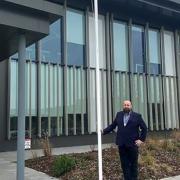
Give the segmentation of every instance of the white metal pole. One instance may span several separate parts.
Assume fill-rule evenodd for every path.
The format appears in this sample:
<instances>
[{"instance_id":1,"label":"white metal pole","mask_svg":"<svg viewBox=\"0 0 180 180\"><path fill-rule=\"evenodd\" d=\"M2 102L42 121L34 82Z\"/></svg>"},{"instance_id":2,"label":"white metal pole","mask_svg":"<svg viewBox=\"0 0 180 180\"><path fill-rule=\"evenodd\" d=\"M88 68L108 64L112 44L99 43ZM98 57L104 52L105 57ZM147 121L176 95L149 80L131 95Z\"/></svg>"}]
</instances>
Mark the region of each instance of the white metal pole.
<instances>
[{"instance_id":1,"label":"white metal pole","mask_svg":"<svg viewBox=\"0 0 180 180\"><path fill-rule=\"evenodd\" d=\"M101 131L101 117L100 100L100 81L99 72L100 74L99 67L99 43L98 38L99 40L98 31L98 0L94 0L94 5L95 13L94 18L95 16L95 31L96 53L95 52L96 56L96 98L97 116L97 124L98 140L98 162L99 176L99 180L100 180L104 179L102 177L102 148Z\"/></svg>"}]
</instances>

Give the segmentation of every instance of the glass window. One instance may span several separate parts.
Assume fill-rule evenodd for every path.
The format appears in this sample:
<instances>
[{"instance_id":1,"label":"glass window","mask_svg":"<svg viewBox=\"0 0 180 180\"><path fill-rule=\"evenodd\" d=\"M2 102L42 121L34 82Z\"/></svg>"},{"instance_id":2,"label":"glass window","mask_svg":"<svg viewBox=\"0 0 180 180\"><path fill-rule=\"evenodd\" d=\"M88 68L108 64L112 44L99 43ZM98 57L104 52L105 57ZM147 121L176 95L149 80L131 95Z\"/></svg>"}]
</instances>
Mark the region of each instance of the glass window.
<instances>
[{"instance_id":1,"label":"glass window","mask_svg":"<svg viewBox=\"0 0 180 180\"><path fill-rule=\"evenodd\" d=\"M50 31L48 36L42 39L41 44L42 61L46 62L61 63L61 19L59 19L50 26Z\"/></svg>"},{"instance_id":2,"label":"glass window","mask_svg":"<svg viewBox=\"0 0 180 180\"><path fill-rule=\"evenodd\" d=\"M32 127L31 132L32 137L35 136L33 137L37 137L38 133L38 117L34 116L32 116L32 125L31 129Z\"/></svg>"},{"instance_id":3,"label":"glass window","mask_svg":"<svg viewBox=\"0 0 180 180\"><path fill-rule=\"evenodd\" d=\"M42 136L47 135L46 133L48 133L48 117L41 117L41 132Z\"/></svg>"},{"instance_id":4,"label":"glass window","mask_svg":"<svg viewBox=\"0 0 180 180\"><path fill-rule=\"evenodd\" d=\"M12 54L11 59L16 60L18 60L18 53L17 53L13 55Z\"/></svg>"},{"instance_id":5,"label":"glass window","mask_svg":"<svg viewBox=\"0 0 180 180\"><path fill-rule=\"evenodd\" d=\"M105 36L105 20L104 16L100 15L99 14L98 21L98 26L99 44L99 67L105 69L106 67L106 53ZM92 14L90 14L89 19L89 55L90 67L96 68L96 57L95 50L96 52L95 35L95 31L94 18Z\"/></svg>"},{"instance_id":6,"label":"glass window","mask_svg":"<svg viewBox=\"0 0 180 180\"><path fill-rule=\"evenodd\" d=\"M132 29L132 48L133 64L133 72L137 73L141 73L145 72L144 54L144 29L141 27L137 26L133 26Z\"/></svg>"},{"instance_id":7,"label":"glass window","mask_svg":"<svg viewBox=\"0 0 180 180\"><path fill-rule=\"evenodd\" d=\"M36 116L37 114L37 65L36 63L32 63L31 66L31 95L30 93L31 101L31 115L32 115Z\"/></svg>"},{"instance_id":8,"label":"glass window","mask_svg":"<svg viewBox=\"0 0 180 180\"><path fill-rule=\"evenodd\" d=\"M165 66L164 68L165 72L165 75L169 75L172 76L176 74L175 65L175 56L174 41L174 36L173 32L165 31L164 34L164 51L165 55L164 53L165 60L164 58L165 64L164 62Z\"/></svg>"},{"instance_id":9,"label":"glass window","mask_svg":"<svg viewBox=\"0 0 180 180\"><path fill-rule=\"evenodd\" d=\"M67 13L67 64L70 65L75 65L80 66L84 64L84 60L85 54L84 56L85 46L85 18L83 13L79 11L73 10L68 10Z\"/></svg>"},{"instance_id":10,"label":"glass window","mask_svg":"<svg viewBox=\"0 0 180 180\"><path fill-rule=\"evenodd\" d=\"M17 130L18 127L17 126L18 117L11 117L10 120L11 120L10 125L11 123L10 130L13 131Z\"/></svg>"},{"instance_id":11,"label":"glass window","mask_svg":"<svg viewBox=\"0 0 180 180\"><path fill-rule=\"evenodd\" d=\"M31 60L35 61L35 44L32 44L32 45L26 48L26 58L27 60Z\"/></svg>"},{"instance_id":12,"label":"glass window","mask_svg":"<svg viewBox=\"0 0 180 180\"><path fill-rule=\"evenodd\" d=\"M26 60L30 60L35 61L35 44L33 44L29 46L26 48ZM17 53L13 55L12 54L11 59L18 60L18 53Z\"/></svg>"},{"instance_id":13,"label":"glass window","mask_svg":"<svg viewBox=\"0 0 180 180\"><path fill-rule=\"evenodd\" d=\"M161 68L160 65L160 45L159 36L159 32L155 30L149 30L148 34L149 38L148 37L149 49L149 73L154 74L160 74L161 70L159 69Z\"/></svg>"},{"instance_id":14,"label":"glass window","mask_svg":"<svg viewBox=\"0 0 180 180\"><path fill-rule=\"evenodd\" d=\"M124 71L128 71L128 44L127 37L127 25L124 23L120 23L122 22L115 21L113 24L113 36L114 54L114 69L117 70Z\"/></svg>"},{"instance_id":15,"label":"glass window","mask_svg":"<svg viewBox=\"0 0 180 180\"><path fill-rule=\"evenodd\" d=\"M10 138L12 139L16 139L17 137L17 130L18 126L17 121L18 121L18 117L11 117L10 120Z\"/></svg>"},{"instance_id":16,"label":"glass window","mask_svg":"<svg viewBox=\"0 0 180 180\"><path fill-rule=\"evenodd\" d=\"M76 114L76 130L77 134L81 134L81 114Z\"/></svg>"},{"instance_id":17,"label":"glass window","mask_svg":"<svg viewBox=\"0 0 180 180\"><path fill-rule=\"evenodd\" d=\"M18 114L18 65L17 61L11 61L10 66L11 66L10 79L10 116L17 116Z\"/></svg>"},{"instance_id":18,"label":"glass window","mask_svg":"<svg viewBox=\"0 0 180 180\"><path fill-rule=\"evenodd\" d=\"M57 117L51 117L51 136L56 136L57 134Z\"/></svg>"}]
</instances>

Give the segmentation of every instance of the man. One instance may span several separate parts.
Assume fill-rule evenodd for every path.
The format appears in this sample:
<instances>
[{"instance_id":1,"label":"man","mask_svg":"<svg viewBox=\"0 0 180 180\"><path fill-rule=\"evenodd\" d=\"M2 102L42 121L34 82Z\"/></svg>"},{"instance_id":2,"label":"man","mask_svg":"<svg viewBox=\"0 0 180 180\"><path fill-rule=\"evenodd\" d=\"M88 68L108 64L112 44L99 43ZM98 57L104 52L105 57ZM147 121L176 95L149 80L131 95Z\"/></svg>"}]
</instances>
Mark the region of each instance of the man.
<instances>
[{"instance_id":1,"label":"man","mask_svg":"<svg viewBox=\"0 0 180 180\"><path fill-rule=\"evenodd\" d=\"M123 102L123 111L118 112L115 119L112 124L103 130L103 135L107 134L117 127L118 127L116 138L116 144L118 145L120 158L121 162L121 166L123 171L124 177L125 180L137 180L138 176L138 147L145 141L147 132L147 128L140 114L137 113L132 111L132 106L131 101L127 100ZM141 132L138 130L141 129Z\"/></svg>"}]
</instances>

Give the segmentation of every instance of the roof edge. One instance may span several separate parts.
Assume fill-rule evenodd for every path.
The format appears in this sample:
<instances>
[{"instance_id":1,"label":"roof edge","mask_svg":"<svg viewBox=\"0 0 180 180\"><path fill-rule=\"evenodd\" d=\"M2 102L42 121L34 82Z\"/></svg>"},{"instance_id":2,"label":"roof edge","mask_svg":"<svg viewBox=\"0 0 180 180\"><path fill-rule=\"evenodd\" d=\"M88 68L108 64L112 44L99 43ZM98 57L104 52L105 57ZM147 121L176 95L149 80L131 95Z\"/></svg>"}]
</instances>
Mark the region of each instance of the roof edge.
<instances>
[{"instance_id":1,"label":"roof edge","mask_svg":"<svg viewBox=\"0 0 180 180\"><path fill-rule=\"evenodd\" d=\"M58 16L62 15L63 9L63 7L62 6L55 3L49 2L50 1L41 0L35 1L37 0L25 0L27 1L21 0L4 0L5 2L10 3L16 5L23 6L27 8L30 8L35 10L42 11L48 13L52 14L51 15L55 14L53 15L58 15Z\"/></svg>"}]
</instances>

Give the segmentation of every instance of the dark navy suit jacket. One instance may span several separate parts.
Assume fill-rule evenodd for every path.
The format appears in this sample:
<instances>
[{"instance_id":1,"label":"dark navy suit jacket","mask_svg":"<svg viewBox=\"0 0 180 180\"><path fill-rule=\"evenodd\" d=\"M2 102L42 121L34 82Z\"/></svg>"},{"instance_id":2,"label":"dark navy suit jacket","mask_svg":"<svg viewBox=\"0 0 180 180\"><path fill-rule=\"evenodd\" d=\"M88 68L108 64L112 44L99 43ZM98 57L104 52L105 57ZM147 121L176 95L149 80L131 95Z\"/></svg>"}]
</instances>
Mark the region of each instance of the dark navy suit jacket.
<instances>
[{"instance_id":1,"label":"dark navy suit jacket","mask_svg":"<svg viewBox=\"0 0 180 180\"><path fill-rule=\"evenodd\" d=\"M118 127L116 138L116 144L119 146L126 146L131 147L136 146L135 143L136 139L137 140L145 141L147 132L147 127L145 123L142 118L141 114L136 113L132 111L131 111L129 120L126 126L124 126L124 121L123 119L124 113L123 111L116 113L116 117L112 124L103 130L103 135L107 134L117 127ZM141 132L140 130L141 128Z\"/></svg>"}]
</instances>

